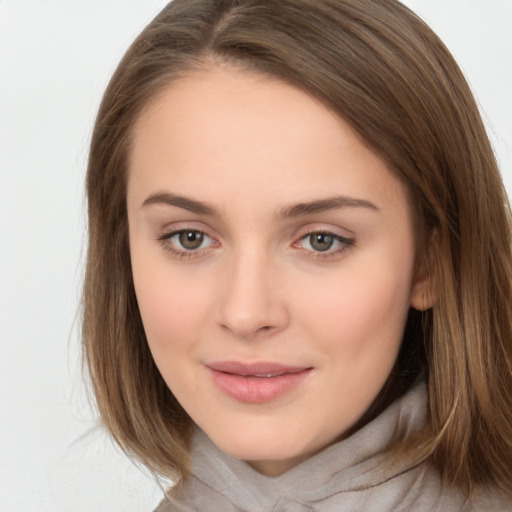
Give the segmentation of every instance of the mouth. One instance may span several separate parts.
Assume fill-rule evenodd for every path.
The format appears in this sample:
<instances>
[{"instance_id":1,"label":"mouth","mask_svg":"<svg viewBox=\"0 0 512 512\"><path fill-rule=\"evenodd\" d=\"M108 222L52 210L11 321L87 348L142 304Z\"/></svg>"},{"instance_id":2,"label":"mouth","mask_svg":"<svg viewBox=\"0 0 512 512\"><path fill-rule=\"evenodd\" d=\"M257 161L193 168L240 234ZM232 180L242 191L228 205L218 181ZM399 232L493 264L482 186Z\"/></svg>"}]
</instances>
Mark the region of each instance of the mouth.
<instances>
[{"instance_id":1,"label":"mouth","mask_svg":"<svg viewBox=\"0 0 512 512\"><path fill-rule=\"evenodd\" d=\"M262 403L271 401L292 390L301 384L314 368L291 366L268 362L246 363L233 361L211 362L206 365L212 377L214 383L223 393L240 402L253 403Z\"/></svg>"}]
</instances>

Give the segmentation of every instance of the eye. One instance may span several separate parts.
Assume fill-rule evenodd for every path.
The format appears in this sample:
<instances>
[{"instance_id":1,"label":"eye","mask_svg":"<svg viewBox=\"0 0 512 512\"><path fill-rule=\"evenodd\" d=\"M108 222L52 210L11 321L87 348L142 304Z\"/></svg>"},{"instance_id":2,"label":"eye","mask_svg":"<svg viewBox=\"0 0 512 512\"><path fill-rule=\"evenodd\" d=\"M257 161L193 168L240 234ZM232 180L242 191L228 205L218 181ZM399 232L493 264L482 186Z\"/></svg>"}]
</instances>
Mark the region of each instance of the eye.
<instances>
[{"instance_id":1,"label":"eye","mask_svg":"<svg viewBox=\"0 0 512 512\"><path fill-rule=\"evenodd\" d=\"M315 256L329 256L337 254L345 250L349 247L354 244L354 240L342 236L331 232L318 231L309 233L298 241L295 246L315 253Z\"/></svg>"},{"instance_id":2,"label":"eye","mask_svg":"<svg viewBox=\"0 0 512 512\"><path fill-rule=\"evenodd\" d=\"M178 256L191 256L191 253L196 252L202 249L206 249L215 244L214 240L203 232L198 230L190 229L180 229L163 235L159 239L165 249Z\"/></svg>"},{"instance_id":3,"label":"eye","mask_svg":"<svg viewBox=\"0 0 512 512\"><path fill-rule=\"evenodd\" d=\"M315 233L308 235L307 239L310 246L314 251L324 252L332 248L336 240L333 235L322 233Z\"/></svg>"},{"instance_id":4,"label":"eye","mask_svg":"<svg viewBox=\"0 0 512 512\"><path fill-rule=\"evenodd\" d=\"M195 231L191 231L187 230L188 231L183 231L174 235L178 240L180 245L184 248L188 250L194 250L200 248L203 243L205 236L202 232Z\"/></svg>"}]
</instances>

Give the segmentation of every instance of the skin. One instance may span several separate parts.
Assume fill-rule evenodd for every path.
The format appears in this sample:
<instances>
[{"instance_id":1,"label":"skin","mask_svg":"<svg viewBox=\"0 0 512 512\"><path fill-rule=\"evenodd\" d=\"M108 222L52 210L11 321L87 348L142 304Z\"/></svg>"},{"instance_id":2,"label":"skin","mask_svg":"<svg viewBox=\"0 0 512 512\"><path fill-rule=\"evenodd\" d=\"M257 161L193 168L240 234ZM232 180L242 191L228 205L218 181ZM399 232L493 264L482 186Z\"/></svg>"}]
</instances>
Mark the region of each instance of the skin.
<instances>
[{"instance_id":1,"label":"skin","mask_svg":"<svg viewBox=\"0 0 512 512\"><path fill-rule=\"evenodd\" d=\"M224 67L190 74L174 82L143 111L134 128L127 191L130 245L135 288L149 347L163 378L190 416L222 450L251 464L257 471L270 476L281 474L341 438L369 407L388 377L397 355L409 307L425 308L426 282L415 274L415 247L411 213L404 187L380 159L363 144L348 124L314 99L292 86L251 72ZM246 403L228 396L214 384L207 363L232 360L250 363L264 361L311 368L305 379L284 394L263 403ZM342 237L322 252L310 234L319 232ZM196 239L204 232L199 248L186 249L180 241L180 230L189 230ZM293 206L335 197L351 198L308 210ZM203 209L178 197L208 204Z\"/></svg>"}]
</instances>

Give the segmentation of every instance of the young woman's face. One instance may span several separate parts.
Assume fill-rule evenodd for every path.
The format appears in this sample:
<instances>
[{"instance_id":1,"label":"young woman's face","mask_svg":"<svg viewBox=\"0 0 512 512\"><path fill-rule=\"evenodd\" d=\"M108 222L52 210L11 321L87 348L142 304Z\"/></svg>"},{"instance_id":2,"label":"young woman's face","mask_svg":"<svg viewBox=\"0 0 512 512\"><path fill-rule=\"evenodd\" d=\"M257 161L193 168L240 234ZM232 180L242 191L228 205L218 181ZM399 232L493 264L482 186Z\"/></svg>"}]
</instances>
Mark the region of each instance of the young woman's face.
<instances>
[{"instance_id":1,"label":"young woman's face","mask_svg":"<svg viewBox=\"0 0 512 512\"><path fill-rule=\"evenodd\" d=\"M321 104L296 88L260 75L225 68L191 75L173 83L142 115L135 126L128 181L128 205L130 246L135 287L149 346L164 380L190 416L222 450L247 461L264 474L278 475L338 439L363 415L387 379L397 356L409 307L422 302L424 283L414 278L415 246L406 192L384 163L361 142L350 127Z\"/></svg>"}]
</instances>

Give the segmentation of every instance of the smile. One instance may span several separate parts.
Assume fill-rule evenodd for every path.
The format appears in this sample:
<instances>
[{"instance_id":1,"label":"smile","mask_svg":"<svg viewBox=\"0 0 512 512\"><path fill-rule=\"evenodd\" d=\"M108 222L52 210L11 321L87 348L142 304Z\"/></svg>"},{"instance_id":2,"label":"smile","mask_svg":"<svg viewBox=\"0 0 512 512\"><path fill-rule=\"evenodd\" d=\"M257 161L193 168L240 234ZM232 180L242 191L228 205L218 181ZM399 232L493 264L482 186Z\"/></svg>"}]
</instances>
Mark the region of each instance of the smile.
<instances>
[{"instance_id":1,"label":"smile","mask_svg":"<svg viewBox=\"0 0 512 512\"><path fill-rule=\"evenodd\" d=\"M290 391L300 384L312 371L312 367L295 367L266 362L249 364L230 361L224 362L215 362L206 365L212 377L214 384L225 394L238 401L257 404L271 401Z\"/></svg>"}]
</instances>

